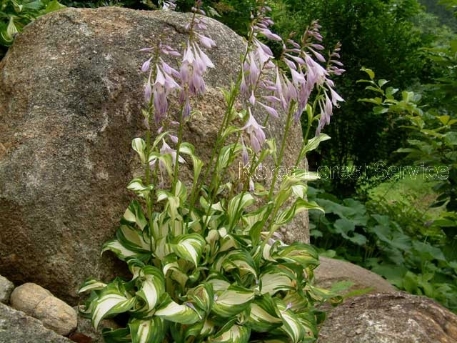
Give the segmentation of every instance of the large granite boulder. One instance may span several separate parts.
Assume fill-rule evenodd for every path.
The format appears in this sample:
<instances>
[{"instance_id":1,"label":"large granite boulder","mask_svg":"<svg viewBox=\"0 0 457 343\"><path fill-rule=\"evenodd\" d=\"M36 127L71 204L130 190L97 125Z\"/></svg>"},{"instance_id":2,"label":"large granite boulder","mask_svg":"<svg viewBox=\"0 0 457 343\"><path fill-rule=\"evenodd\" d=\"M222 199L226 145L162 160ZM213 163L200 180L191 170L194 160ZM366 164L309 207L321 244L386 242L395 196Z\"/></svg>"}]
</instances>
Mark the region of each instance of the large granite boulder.
<instances>
[{"instance_id":1,"label":"large granite boulder","mask_svg":"<svg viewBox=\"0 0 457 343\"><path fill-rule=\"evenodd\" d=\"M187 40L184 27L189 20L189 15L158 11L144 12L118 8L101 8L96 9L65 9L40 18L25 28L0 64L0 273L15 283L34 282L48 289L54 294L72 304L76 304L78 287L86 277L109 279L121 270L116 260L108 255L100 256L101 245L113 235L119 220L130 200L131 195L125 187L132 178L134 155L130 147L131 139L141 134L142 76L140 72L141 63L148 57L140 48L154 46L158 39L175 47ZM208 18L208 33L218 44L209 54L217 68L208 74L209 95L199 104L204 116L189 126L189 138L197 145L198 153L208 154L214 143L217 118L221 118L224 105L217 87L228 86L237 73L239 59L244 47L243 39L222 24ZM300 128L296 127L288 139L285 166L293 165L301 140ZM288 230L290 240L308 241L305 216ZM281 123L277 122L269 127L269 133L279 138L281 134Z\"/></svg>"},{"instance_id":2,"label":"large granite boulder","mask_svg":"<svg viewBox=\"0 0 457 343\"><path fill-rule=\"evenodd\" d=\"M371 294L349 299L342 305L336 307L325 321L319 335L318 343L453 343L457 342L457 315L444 308L431 299L397 292L398 293Z\"/></svg>"}]
</instances>

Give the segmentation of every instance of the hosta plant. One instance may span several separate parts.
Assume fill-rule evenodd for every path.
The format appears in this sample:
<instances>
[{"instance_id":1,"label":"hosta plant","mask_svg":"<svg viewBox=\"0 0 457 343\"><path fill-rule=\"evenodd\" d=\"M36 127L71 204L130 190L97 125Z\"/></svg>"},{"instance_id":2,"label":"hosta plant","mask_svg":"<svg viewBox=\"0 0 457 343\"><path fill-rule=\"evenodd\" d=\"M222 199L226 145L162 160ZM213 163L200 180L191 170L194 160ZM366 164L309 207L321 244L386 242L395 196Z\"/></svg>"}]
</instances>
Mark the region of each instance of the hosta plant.
<instances>
[{"instance_id":1,"label":"hosta plant","mask_svg":"<svg viewBox=\"0 0 457 343\"><path fill-rule=\"evenodd\" d=\"M133 139L132 146L144 170L143 176L134 178L127 187L138 196L126 209L114 239L104 245L103 251L111 251L128 264L132 277L128 280L118 278L107 284L93 279L86 281L79 291L92 293L82 311L91 317L96 328L104 318L127 314L128 322L125 328L103 331L106 342L313 342L317 336L317 323L320 316L314 304L331 298L330 293L312 286L313 270L318 264L318 255L313 247L304 243L283 244L275 233L303 210L320 208L307 200L307 182L316 179L316 175L298 167L308 151L312 150L329 137L321 133L323 126L329 122L333 106L343 99L333 90L334 85L330 78L343 72L338 61L339 45L325 60L317 21L308 28L298 43L290 39L285 42L269 30L273 22L266 16L268 9L260 2L253 17L245 54L241 58L241 70L231 88L223 91L226 102L226 108L211 157L205 164L197 155L193 146L182 140L187 121L192 120L191 99L205 92L204 73L215 66L203 50L214 46L215 42L204 34L206 26L198 1L191 21L186 27L190 35L182 53L158 41L155 47L143 49L151 55L140 68L147 75L144 89L145 105L144 113L145 137ZM295 168L287 168L288 175L279 175L285 146L292 126L298 124L302 118L305 122L306 138L297 152L298 158ZM264 126L280 116L285 116L283 138L280 142L265 137ZM261 185L254 177L255 170L268 160L275 166L270 180ZM265 43L269 38L284 45L280 69L269 47ZM242 165L243 173L236 179L230 179L228 169ZM252 114L260 110L265 111L267 119L260 125ZM191 166L193 176L191 181L182 179L184 166ZM308 137L313 127L317 129L315 138ZM180 106L168 106L171 99Z\"/></svg>"}]
</instances>

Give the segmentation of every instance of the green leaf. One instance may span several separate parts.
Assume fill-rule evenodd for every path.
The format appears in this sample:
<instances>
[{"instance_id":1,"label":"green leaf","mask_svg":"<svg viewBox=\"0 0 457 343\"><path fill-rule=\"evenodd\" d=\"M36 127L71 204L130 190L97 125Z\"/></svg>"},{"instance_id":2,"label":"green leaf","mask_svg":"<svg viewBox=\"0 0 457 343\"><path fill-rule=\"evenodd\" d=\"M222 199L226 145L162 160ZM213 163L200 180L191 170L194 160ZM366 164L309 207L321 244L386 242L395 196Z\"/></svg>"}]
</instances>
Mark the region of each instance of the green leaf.
<instances>
[{"instance_id":1,"label":"green leaf","mask_svg":"<svg viewBox=\"0 0 457 343\"><path fill-rule=\"evenodd\" d=\"M133 343L140 343L161 342L164 340L166 332L166 326L163 319L155 316L149 319L140 319L134 318L129 322L129 326L132 340L130 341Z\"/></svg>"},{"instance_id":2,"label":"green leaf","mask_svg":"<svg viewBox=\"0 0 457 343\"><path fill-rule=\"evenodd\" d=\"M362 66L361 71L366 72L371 80L373 80L375 76L375 73L370 69L363 67Z\"/></svg>"},{"instance_id":3,"label":"green leaf","mask_svg":"<svg viewBox=\"0 0 457 343\"><path fill-rule=\"evenodd\" d=\"M201 319L198 313L186 305L182 305L178 304L170 299L167 300L155 313L155 315L164 319L174 322L182 324L193 324Z\"/></svg>"},{"instance_id":4,"label":"green leaf","mask_svg":"<svg viewBox=\"0 0 457 343\"><path fill-rule=\"evenodd\" d=\"M65 8L67 7L61 4L56 0L53 0L48 3L43 12L43 14L51 13L51 12Z\"/></svg>"},{"instance_id":5,"label":"green leaf","mask_svg":"<svg viewBox=\"0 0 457 343\"><path fill-rule=\"evenodd\" d=\"M300 155L302 157L309 152L315 150L319 145L322 142L330 139L331 137L323 133L320 134L320 135L313 138L309 139L305 146L302 149Z\"/></svg>"},{"instance_id":6,"label":"green leaf","mask_svg":"<svg viewBox=\"0 0 457 343\"><path fill-rule=\"evenodd\" d=\"M378 83L379 87L383 87L387 82L388 84L388 81L384 79L380 79L379 81L378 79Z\"/></svg>"},{"instance_id":7,"label":"green leaf","mask_svg":"<svg viewBox=\"0 0 457 343\"><path fill-rule=\"evenodd\" d=\"M389 109L388 107L376 106L374 107L373 108L373 113L376 114L381 114L386 113L390 110Z\"/></svg>"}]
</instances>

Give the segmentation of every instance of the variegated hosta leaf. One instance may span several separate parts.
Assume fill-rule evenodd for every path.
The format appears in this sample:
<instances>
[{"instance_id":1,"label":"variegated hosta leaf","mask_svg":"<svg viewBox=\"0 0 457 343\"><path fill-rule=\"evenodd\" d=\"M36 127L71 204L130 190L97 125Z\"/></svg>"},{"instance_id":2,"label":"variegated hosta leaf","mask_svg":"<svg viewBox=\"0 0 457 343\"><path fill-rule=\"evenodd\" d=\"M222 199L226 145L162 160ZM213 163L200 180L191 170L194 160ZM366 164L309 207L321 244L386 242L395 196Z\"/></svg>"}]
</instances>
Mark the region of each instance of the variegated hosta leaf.
<instances>
[{"instance_id":1,"label":"variegated hosta leaf","mask_svg":"<svg viewBox=\"0 0 457 343\"><path fill-rule=\"evenodd\" d=\"M205 245L205 241L203 237L198 234L194 233L192 234L187 234L176 238L172 247L173 250L177 255L185 260L192 262L197 268L198 262L202 256L203 248Z\"/></svg>"},{"instance_id":2,"label":"variegated hosta leaf","mask_svg":"<svg viewBox=\"0 0 457 343\"><path fill-rule=\"evenodd\" d=\"M220 292L218 293L225 291L230 287L230 283L224 279L222 275L221 274L213 273L208 278L208 283L212 283L213 291L216 292Z\"/></svg>"},{"instance_id":3,"label":"variegated hosta leaf","mask_svg":"<svg viewBox=\"0 0 457 343\"><path fill-rule=\"evenodd\" d=\"M241 326L234 324L229 328L225 328L221 329L221 332L217 333L215 336L208 339L208 343L212 342L225 343L248 343L250 336L250 329L245 326Z\"/></svg>"},{"instance_id":4,"label":"variegated hosta leaf","mask_svg":"<svg viewBox=\"0 0 457 343\"><path fill-rule=\"evenodd\" d=\"M255 277L257 277L256 265L250 253L244 250L234 250L236 251L231 251L224 256L215 263L217 269L220 263L222 267L225 271L232 271L233 269L237 269L241 277L247 273L251 274Z\"/></svg>"},{"instance_id":5,"label":"variegated hosta leaf","mask_svg":"<svg viewBox=\"0 0 457 343\"><path fill-rule=\"evenodd\" d=\"M129 204L129 205L124 214L123 219L122 217L123 220L128 222L129 223L135 223L137 226L142 232L148 223L140 203L138 201L134 200Z\"/></svg>"},{"instance_id":6,"label":"variegated hosta leaf","mask_svg":"<svg viewBox=\"0 0 457 343\"><path fill-rule=\"evenodd\" d=\"M292 245L279 247L277 252L273 257L277 260L288 262L292 262L300 265L304 267L311 266L318 267L318 255L316 250L310 245L299 243L293 243Z\"/></svg>"},{"instance_id":7,"label":"variegated hosta leaf","mask_svg":"<svg viewBox=\"0 0 457 343\"><path fill-rule=\"evenodd\" d=\"M186 284L189 277L186 272L183 271L178 263L176 254L170 254L164 258L162 262L163 268L163 273L166 278L169 278L175 281L180 285L183 290Z\"/></svg>"},{"instance_id":8,"label":"variegated hosta leaf","mask_svg":"<svg viewBox=\"0 0 457 343\"><path fill-rule=\"evenodd\" d=\"M238 194L230 200L228 206L227 211L227 215L229 219L229 227L232 227L235 221L239 219L241 215L245 208L251 205L255 202L254 197L249 193L244 193Z\"/></svg>"},{"instance_id":9,"label":"variegated hosta leaf","mask_svg":"<svg viewBox=\"0 0 457 343\"><path fill-rule=\"evenodd\" d=\"M218 164L217 166L218 168L216 172L219 173L223 171L234 159L238 153L242 150L242 145L238 143L234 143L229 145L225 146L220 150L218 160Z\"/></svg>"},{"instance_id":10,"label":"variegated hosta leaf","mask_svg":"<svg viewBox=\"0 0 457 343\"><path fill-rule=\"evenodd\" d=\"M299 213L311 209L324 211L317 203L313 202L309 202L301 198L297 198L294 203L288 210L280 212L278 214L274 220L275 226L279 227L284 225L290 222Z\"/></svg>"},{"instance_id":11,"label":"variegated hosta leaf","mask_svg":"<svg viewBox=\"0 0 457 343\"><path fill-rule=\"evenodd\" d=\"M297 343L303 340L305 335L305 331L297 315L281 302L278 302L277 305L280 315L283 320L282 330L287 333L293 343Z\"/></svg>"},{"instance_id":12,"label":"variegated hosta leaf","mask_svg":"<svg viewBox=\"0 0 457 343\"><path fill-rule=\"evenodd\" d=\"M211 310L213 305L214 300L214 296L213 285L210 283L201 284L194 288L189 290L187 293L188 298L197 306L208 314Z\"/></svg>"},{"instance_id":13,"label":"variegated hosta leaf","mask_svg":"<svg viewBox=\"0 0 457 343\"><path fill-rule=\"evenodd\" d=\"M95 279L92 278L87 280L84 283L78 291L78 293L82 293L88 291L96 290L100 290L106 287L107 286L106 284Z\"/></svg>"},{"instance_id":14,"label":"variegated hosta leaf","mask_svg":"<svg viewBox=\"0 0 457 343\"><path fill-rule=\"evenodd\" d=\"M310 303L308 299L304 296L303 290L299 290L295 291L289 291L283 299L283 302L288 304L288 307L293 311L297 313L305 312L309 309Z\"/></svg>"},{"instance_id":15,"label":"variegated hosta leaf","mask_svg":"<svg viewBox=\"0 0 457 343\"><path fill-rule=\"evenodd\" d=\"M218 294L215 298L215 302L212 310L218 315L226 318L230 318L245 310L249 306L250 302L254 299L255 292L251 290L242 288L241 287L231 286L229 289Z\"/></svg>"},{"instance_id":16,"label":"variegated hosta leaf","mask_svg":"<svg viewBox=\"0 0 457 343\"><path fill-rule=\"evenodd\" d=\"M289 290L293 288L293 279L290 274L278 267L274 268L270 268L266 273L264 273L260 276L261 290L262 294L268 293L272 296L279 291L285 290Z\"/></svg>"},{"instance_id":17,"label":"variegated hosta leaf","mask_svg":"<svg viewBox=\"0 0 457 343\"><path fill-rule=\"evenodd\" d=\"M98 294L98 298L93 302L92 315L92 323L95 329L97 328L100 321L108 316L125 312L131 309L135 303L136 299L127 295L120 281L116 282L112 282Z\"/></svg>"},{"instance_id":18,"label":"variegated hosta leaf","mask_svg":"<svg viewBox=\"0 0 457 343\"><path fill-rule=\"evenodd\" d=\"M103 341L106 343L130 343L131 341L130 331L129 328L112 329L108 328L107 328L102 330L103 337Z\"/></svg>"},{"instance_id":19,"label":"variegated hosta leaf","mask_svg":"<svg viewBox=\"0 0 457 343\"><path fill-rule=\"evenodd\" d=\"M304 147L301 151L301 156L303 156L308 152L316 149L322 141L329 140L330 138L331 137L327 135L322 133L320 135L308 140L307 144Z\"/></svg>"},{"instance_id":20,"label":"variegated hosta leaf","mask_svg":"<svg viewBox=\"0 0 457 343\"><path fill-rule=\"evenodd\" d=\"M154 252L156 257L160 260L161 260L171 253L173 252L172 246L168 242L167 237L163 237L159 239L156 242L155 246L156 248Z\"/></svg>"},{"instance_id":21,"label":"variegated hosta leaf","mask_svg":"<svg viewBox=\"0 0 457 343\"><path fill-rule=\"evenodd\" d=\"M151 250L151 246L149 241L149 237L145 234L145 232L138 229L134 227L127 225L121 225L118 229L116 233L117 238L120 243L125 247L130 250L137 252L139 254L144 254L149 255Z\"/></svg>"},{"instance_id":22,"label":"variegated hosta leaf","mask_svg":"<svg viewBox=\"0 0 457 343\"><path fill-rule=\"evenodd\" d=\"M180 305L168 298L168 301L165 301L158 309L155 313L155 316L157 316L172 322L183 324L193 324L202 319L201 318L200 314L189 306L184 304Z\"/></svg>"},{"instance_id":23,"label":"variegated hosta leaf","mask_svg":"<svg viewBox=\"0 0 457 343\"><path fill-rule=\"evenodd\" d=\"M162 272L157 268L150 265L146 266L140 271L137 279L139 283L138 288L140 289L136 293L137 296L141 298L145 302L145 306L140 310L144 311L149 312L154 309L158 302L158 301L165 291L165 280Z\"/></svg>"},{"instance_id":24,"label":"variegated hosta leaf","mask_svg":"<svg viewBox=\"0 0 457 343\"><path fill-rule=\"evenodd\" d=\"M139 178L135 178L128 184L127 189L134 191L138 196L143 197L147 196L148 193L153 190L153 185L144 185L142 180Z\"/></svg>"},{"instance_id":25,"label":"variegated hosta leaf","mask_svg":"<svg viewBox=\"0 0 457 343\"><path fill-rule=\"evenodd\" d=\"M140 138L136 138L132 140L132 147L138 154L140 158L140 160L142 164L146 164L148 159L148 155L146 142L142 139Z\"/></svg>"},{"instance_id":26,"label":"variegated hosta leaf","mask_svg":"<svg viewBox=\"0 0 457 343\"><path fill-rule=\"evenodd\" d=\"M162 342L165 336L167 327L164 322L162 318L155 316L149 319L134 319L129 322L129 326L131 335L131 343L139 343Z\"/></svg>"},{"instance_id":27,"label":"variegated hosta leaf","mask_svg":"<svg viewBox=\"0 0 457 343\"><path fill-rule=\"evenodd\" d=\"M279 311L276 306L270 295L267 294L257 298L250 304L250 309L248 322L250 327L257 332L267 332L271 331L275 328L282 326L282 319L278 316Z\"/></svg>"},{"instance_id":28,"label":"variegated hosta leaf","mask_svg":"<svg viewBox=\"0 0 457 343\"><path fill-rule=\"evenodd\" d=\"M109 241L108 241L103 245L102 249L102 253L108 250L111 251L116 254L116 256L120 259L124 261L128 258L132 257L136 257L138 255L136 251L131 250L127 248L118 241L118 239L113 239Z\"/></svg>"}]
</instances>

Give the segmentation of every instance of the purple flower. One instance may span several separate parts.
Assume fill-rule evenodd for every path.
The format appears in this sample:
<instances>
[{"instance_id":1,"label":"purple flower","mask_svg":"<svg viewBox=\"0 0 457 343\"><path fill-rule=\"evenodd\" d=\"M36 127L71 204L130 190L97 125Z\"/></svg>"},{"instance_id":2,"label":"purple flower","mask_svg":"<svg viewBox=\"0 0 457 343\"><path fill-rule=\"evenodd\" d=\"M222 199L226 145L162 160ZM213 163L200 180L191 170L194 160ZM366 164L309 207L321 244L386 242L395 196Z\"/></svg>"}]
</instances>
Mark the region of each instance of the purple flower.
<instances>
[{"instance_id":1,"label":"purple flower","mask_svg":"<svg viewBox=\"0 0 457 343\"><path fill-rule=\"evenodd\" d=\"M253 116L250 108L248 108L249 116L249 118L246 124L242 129L246 131L246 132L249 136L251 145L251 147L255 153L261 152L260 151L262 146L266 139L265 134L263 130L264 127L260 126L257 122Z\"/></svg>"}]
</instances>

